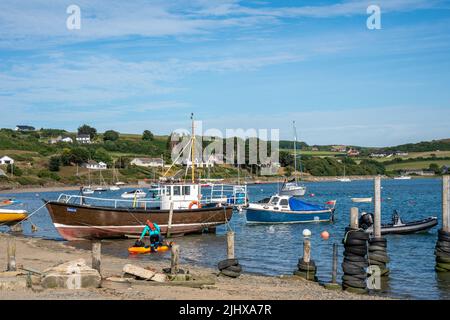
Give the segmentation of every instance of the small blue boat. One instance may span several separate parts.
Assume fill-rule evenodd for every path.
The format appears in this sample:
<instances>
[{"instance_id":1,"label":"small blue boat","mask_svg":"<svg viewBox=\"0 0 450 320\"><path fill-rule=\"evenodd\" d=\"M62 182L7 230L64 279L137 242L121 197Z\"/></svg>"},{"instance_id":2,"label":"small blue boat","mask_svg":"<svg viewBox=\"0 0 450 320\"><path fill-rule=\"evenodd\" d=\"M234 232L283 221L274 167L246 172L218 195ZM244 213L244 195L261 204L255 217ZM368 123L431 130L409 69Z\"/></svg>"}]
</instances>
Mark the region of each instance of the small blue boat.
<instances>
[{"instance_id":1,"label":"small blue boat","mask_svg":"<svg viewBox=\"0 0 450 320\"><path fill-rule=\"evenodd\" d=\"M328 222L333 220L335 200L326 203L333 206L330 207L312 204L307 203L295 197L275 195L270 198L265 199L257 203L250 203L246 211L247 223L266 223L270 224L285 223L295 223L318 222Z\"/></svg>"}]
</instances>

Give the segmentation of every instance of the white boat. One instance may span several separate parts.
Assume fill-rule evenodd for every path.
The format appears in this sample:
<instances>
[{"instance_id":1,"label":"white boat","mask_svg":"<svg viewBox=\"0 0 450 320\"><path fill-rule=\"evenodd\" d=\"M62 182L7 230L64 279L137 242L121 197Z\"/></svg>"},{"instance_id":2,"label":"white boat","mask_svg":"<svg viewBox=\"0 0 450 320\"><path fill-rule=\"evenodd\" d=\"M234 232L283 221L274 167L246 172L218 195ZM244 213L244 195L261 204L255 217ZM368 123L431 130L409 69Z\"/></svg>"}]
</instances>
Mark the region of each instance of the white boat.
<instances>
[{"instance_id":1,"label":"white boat","mask_svg":"<svg viewBox=\"0 0 450 320\"><path fill-rule=\"evenodd\" d=\"M411 180L411 178L412 177L403 175L401 176L394 177L395 180Z\"/></svg>"},{"instance_id":2,"label":"white boat","mask_svg":"<svg viewBox=\"0 0 450 320\"><path fill-rule=\"evenodd\" d=\"M368 203L372 202L372 197L368 197L366 198L351 198L352 202L357 203Z\"/></svg>"},{"instance_id":3,"label":"white boat","mask_svg":"<svg viewBox=\"0 0 450 320\"><path fill-rule=\"evenodd\" d=\"M89 186L85 187L83 187L82 190L83 195L89 195L94 194L94 190L91 190L93 189Z\"/></svg>"},{"instance_id":4,"label":"white boat","mask_svg":"<svg viewBox=\"0 0 450 320\"><path fill-rule=\"evenodd\" d=\"M295 175L294 181L285 182L281 188L280 193L280 195L285 196L304 196L306 192L306 187L300 183L299 182L296 175L297 169L297 133L295 125L295 121L293 121L294 139L294 177ZM300 163L300 175L302 175L301 162Z\"/></svg>"},{"instance_id":5,"label":"white boat","mask_svg":"<svg viewBox=\"0 0 450 320\"><path fill-rule=\"evenodd\" d=\"M110 186L109 189L111 191L116 191L120 190L120 187L116 185L112 185L114 186Z\"/></svg>"},{"instance_id":6,"label":"white boat","mask_svg":"<svg viewBox=\"0 0 450 320\"><path fill-rule=\"evenodd\" d=\"M344 163L344 176L341 178L336 179L341 182L351 182L351 179L347 177L346 176L346 168Z\"/></svg>"},{"instance_id":7,"label":"white boat","mask_svg":"<svg viewBox=\"0 0 450 320\"><path fill-rule=\"evenodd\" d=\"M104 179L101 171L99 171L99 186L98 186L94 188L94 192L104 192L108 191L108 188L106 183Z\"/></svg>"},{"instance_id":8,"label":"white boat","mask_svg":"<svg viewBox=\"0 0 450 320\"><path fill-rule=\"evenodd\" d=\"M121 181L115 183L116 186L122 186L126 184L123 182L119 182Z\"/></svg>"},{"instance_id":9,"label":"white boat","mask_svg":"<svg viewBox=\"0 0 450 320\"><path fill-rule=\"evenodd\" d=\"M137 189L132 191L124 192L121 196L122 198L127 199L141 198L145 198L147 194L141 189Z\"/></svg>"}]
</instances>

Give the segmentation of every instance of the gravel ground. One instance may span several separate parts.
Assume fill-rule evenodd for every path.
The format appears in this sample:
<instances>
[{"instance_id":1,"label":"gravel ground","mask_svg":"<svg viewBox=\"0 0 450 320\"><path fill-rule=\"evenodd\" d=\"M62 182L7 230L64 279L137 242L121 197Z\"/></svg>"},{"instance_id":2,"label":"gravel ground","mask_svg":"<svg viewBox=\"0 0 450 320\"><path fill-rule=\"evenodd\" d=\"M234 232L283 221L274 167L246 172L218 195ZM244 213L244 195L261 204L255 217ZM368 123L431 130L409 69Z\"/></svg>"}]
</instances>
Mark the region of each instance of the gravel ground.
<instances>
[{"instance_id":1,"label":"gravel ground","mask_svg":"<svg viewBox=\"0 0 450 320\"><path fill-rule=\"evenodd\" d=\"M156 299L173 300L183 299L192 300L226 300L230 299L245 300L261 299L266 300L321 300L362 299L367 300L384 298L367 295L358 295L340 291L328 290L316 283L300 279L273 277L244 274L237 279L216 276L216 270L190 265L180 265L182 269L189 270L192 275L212 278L216 280L215 286L205 288L197 288L166 286L153 286L144 281L131 284L104 282L102 288L73 290L43 289L39 286L32 289L0 290L0 299L86 299L90 300L101 299L139 299L152 300ZM15 239L16 245L16 263L24 267L42 271L47 268L61 263L81 258L85 259L89 266L92 259L89 251L74 248L57 241L32 238L16 237L6 234L0 234L0 270L6 269L6 253L7 239ZM170 265L170 261L153 262L150 264L106 255L102 255L102 274L104 278L114 276L121 276L123 266L129 262L143 267L150 267L158 271Z\"/></svg>"}]
</instances>

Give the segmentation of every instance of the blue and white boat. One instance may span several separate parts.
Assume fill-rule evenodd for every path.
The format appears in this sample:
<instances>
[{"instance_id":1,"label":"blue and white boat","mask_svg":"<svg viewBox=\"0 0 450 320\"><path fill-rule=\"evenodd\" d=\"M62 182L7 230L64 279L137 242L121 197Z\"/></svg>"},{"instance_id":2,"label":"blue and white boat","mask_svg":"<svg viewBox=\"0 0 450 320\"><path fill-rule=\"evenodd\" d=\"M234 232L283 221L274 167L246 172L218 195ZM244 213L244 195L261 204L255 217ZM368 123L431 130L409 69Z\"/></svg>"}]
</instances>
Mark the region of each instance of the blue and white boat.
<instances>
[{"instance_id":1,"label":"blue and white boat","mask_svg":"<svg viewBox=\"0 0 450 320\"><path fill-rule=\"evenodd\" d=\"M275 195L270 198L265 199L257 203L250 203L246 211L247 223L265 223L269 224L284 223L295 223L318 222L328 222L333 220L335 200L326 203L332 206L329 207L307 203L296 197L280 195Z\"/></svg>"}]
</instances>

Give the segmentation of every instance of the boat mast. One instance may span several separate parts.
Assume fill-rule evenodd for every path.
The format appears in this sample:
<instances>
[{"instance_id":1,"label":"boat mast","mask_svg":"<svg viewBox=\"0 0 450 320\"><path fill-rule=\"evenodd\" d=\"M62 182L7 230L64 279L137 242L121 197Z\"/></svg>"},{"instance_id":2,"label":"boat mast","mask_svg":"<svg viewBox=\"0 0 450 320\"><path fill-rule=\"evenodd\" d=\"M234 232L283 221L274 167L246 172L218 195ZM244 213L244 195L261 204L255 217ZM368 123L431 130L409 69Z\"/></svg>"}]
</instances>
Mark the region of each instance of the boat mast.
<instances>
[{"instance_id":1,"label":"boat mast","mask_svg":"<svg viewBox=\"0 0 450 320\"><path fill-rule=\"evenodd\" d=\"M294 177L296 182L297 180L296 172L297 170L297 159L296 154L297 136L295 126L295 120L293 121L294 139Z\"/></svg>"},{"instance_id":2,"label":"boat mast","mask_svg":"<svg viewBox=\"0 0 450 320\"><path fill-rule=\"evenodd\" d=\"M191 165L192 175L191 177L192 183L195 183L195 165L194 161L195 149L195 134L194 117L193 119L194 115L195 114L191 113L192 126L191 149Z\"/></svg>"}]
</instances>

